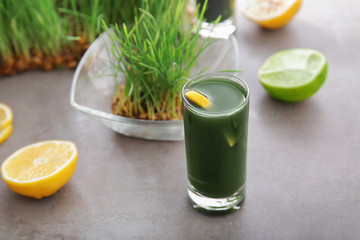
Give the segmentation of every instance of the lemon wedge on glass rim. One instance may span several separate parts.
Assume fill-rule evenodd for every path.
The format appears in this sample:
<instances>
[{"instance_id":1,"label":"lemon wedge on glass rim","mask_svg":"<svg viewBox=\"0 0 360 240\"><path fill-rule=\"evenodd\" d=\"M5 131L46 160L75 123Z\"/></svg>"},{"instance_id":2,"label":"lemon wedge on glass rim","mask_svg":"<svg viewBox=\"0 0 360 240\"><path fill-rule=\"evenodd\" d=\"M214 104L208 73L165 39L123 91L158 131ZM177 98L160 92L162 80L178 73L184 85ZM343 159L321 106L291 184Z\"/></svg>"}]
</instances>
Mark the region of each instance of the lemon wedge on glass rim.
<instances>
[{"instance_id":1,"label":"lemon wedge on glass rim","mask_svg":"<svg viewBox=\"0 0 360 240\"><path fill-rule=\"evenodd\" d=\"M303 0L241 0L240 3L240 7L245 16L257 23L261 26L265 28L272 29L277 29L282 27L289 23L299 10Z\"/></svg>"},{"instance_id":2,"label":"lemon wedge on glass rim","mask_svg":"<svg viewBox=\"0 0 360 240\"><path fill-rule=\"evenodd\" d=\"M68 182L74 173L78 156L77 148L73 142L60 140L51 140L28 145L18 150L11 155L2 163L1 170L2 177L6 184L15 192L25 196L40 199L40 198L52 195Z\"/></svg>"},{"instance_id":3,"label":"lemon wedge on glass rim","mask_svg":"<svg viewBox=\"0 0 360 240\"><path fill-rule=\"evenodd\" d=\"M205 109L210 107L212 103L211 102L206 96L197 91L193 90L187 90L189 91L185 92L185 97L189 99L192 102L198 106Z\"/></svg>"}]
</instances>

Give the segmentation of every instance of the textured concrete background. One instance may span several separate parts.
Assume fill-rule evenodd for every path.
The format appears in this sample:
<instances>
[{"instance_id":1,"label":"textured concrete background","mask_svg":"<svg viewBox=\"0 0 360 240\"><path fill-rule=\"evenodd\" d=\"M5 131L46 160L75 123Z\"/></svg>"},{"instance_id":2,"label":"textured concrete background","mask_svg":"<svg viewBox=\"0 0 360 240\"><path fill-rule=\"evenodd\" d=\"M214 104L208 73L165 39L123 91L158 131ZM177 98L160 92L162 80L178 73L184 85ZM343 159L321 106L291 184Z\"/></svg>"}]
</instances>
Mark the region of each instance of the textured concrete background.
<instances>
[{"instance_id":1,"label":"textured concrete background","mask_svg":"<svg viewBox=\"0 0 360 240\"><path fill-rule=\"evenodd\" d=\"M126 137L115 133L71 108L68 100L73 71L33 72L0 79L0 102L5 102L13 108L15 117L13 134L0 148L0 162L20 147L37 141L49 139L67 139L75 142L79 150L78 166L71 181L55 195L41 200L29 199L16 194L7 188L4 182L0 180L0 239L253 239L360 239L360 73L360 5L359 1L329 0L305 1L299 14L286 28L276 31L263 30L239 14L237 18L238 29L236 35L240 47L241 69L250 88L251 96L248 167L247 198L241 210L225 216L211 217L200 214L192 209L187 200L184 142L149 141ZM257 78L257 71L267 56L279 50L293 47L314 48L324 53L329 61L329 75L326 83L316 95L307 101L296 104L287 104L271 99L263 89Z\"/></svg>"}]
</instances>

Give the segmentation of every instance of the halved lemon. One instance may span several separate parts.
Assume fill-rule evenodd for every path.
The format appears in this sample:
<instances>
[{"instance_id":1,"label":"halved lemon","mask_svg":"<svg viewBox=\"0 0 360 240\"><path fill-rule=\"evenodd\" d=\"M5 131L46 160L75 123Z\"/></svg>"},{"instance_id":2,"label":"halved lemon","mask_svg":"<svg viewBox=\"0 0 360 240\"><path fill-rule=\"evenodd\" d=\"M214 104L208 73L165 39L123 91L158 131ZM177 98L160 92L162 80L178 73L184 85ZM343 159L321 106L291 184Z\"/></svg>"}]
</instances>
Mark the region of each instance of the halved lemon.
<instances>
[{"instance_id":1,"label":"halved lemon","mask_svg":"<svg viewBox=\"0 0 360 240\"><path fill-rule=\"evenodd\" d=\"M51 140L28 145L18 150L7 158L3 163L1 167L1 174L3 179L6 183L13 191L22 195L39 199L53 194L68 182L72 176L75 170L78 156L78 152L75 144L69 141L55 140Z\"/></svg>"},{"instance_id":2,"label":"halved lemon","mask_svg":"<svg viewBox=\"0 0 360 240\"><path fill-rule=\"evenodd\" d=\"M204 95L197 91L193 90L188 90L185 94L186 98L187 98L192 102L196 104L198 106L203 108L207 108L211 105L211 101Z\"/></svg>"},{"instance_id":3,"label":"halved lemon","mask_svg":"<svg viewBox=\"0 0 360 240\"><path fill-rule=\"evenodd\" d=\"M275 29L280 28L288 24L298 11L301 5L302 0L242 0L240 5L242 11L247 17L260 25L265 28L271 29Z\"/></svg>"},{"instance_id":4,"label":"halved lemon","mask_svg":"<svg viewBox=\"0 0 360 240\"><path fill-rule=\"evenodd\" d=\"M0 104L0 130L5 128L9 125L10 125L13 120L13 114L11 108L5 104L1 103Z\"/></svg>"}]
</instances>

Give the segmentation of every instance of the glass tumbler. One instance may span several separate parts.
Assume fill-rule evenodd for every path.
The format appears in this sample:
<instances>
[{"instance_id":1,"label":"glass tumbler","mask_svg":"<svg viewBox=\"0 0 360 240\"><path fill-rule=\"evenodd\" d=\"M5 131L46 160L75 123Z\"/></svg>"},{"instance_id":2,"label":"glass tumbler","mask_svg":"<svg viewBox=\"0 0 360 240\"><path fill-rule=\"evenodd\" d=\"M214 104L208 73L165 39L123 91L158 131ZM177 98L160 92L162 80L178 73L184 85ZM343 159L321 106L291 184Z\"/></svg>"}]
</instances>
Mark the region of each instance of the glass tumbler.
<instances>
[{"instance_id":1,"label":"glass tumbler","mask_svg":"<svg viewBox=\"0 0 360 240\"><path fill-rule=\"evenodd\" d=\"M185 84L182 91L184 118L184 126L188 184L188 194L193 207L202 211L216 213L224 213L233 211L239 209L240 205L245 197L246 167L247 157L247 140L249 108L249 91L246 83L239 78L233 75L225 73L209 73L194 77ZM200 106L195 102L187 97L187 91L194 91L208 99L211 103L208 107Z\"/></svg>"}]
</instances>

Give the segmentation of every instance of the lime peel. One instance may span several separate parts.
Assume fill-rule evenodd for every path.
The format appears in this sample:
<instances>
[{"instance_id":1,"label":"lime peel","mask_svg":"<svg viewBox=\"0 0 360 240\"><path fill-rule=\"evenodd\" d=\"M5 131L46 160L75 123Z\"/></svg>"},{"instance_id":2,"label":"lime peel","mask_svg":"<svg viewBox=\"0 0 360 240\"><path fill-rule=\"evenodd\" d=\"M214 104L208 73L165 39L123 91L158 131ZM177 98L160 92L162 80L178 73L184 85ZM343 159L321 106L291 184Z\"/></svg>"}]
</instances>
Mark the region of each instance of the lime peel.
<instances>
[{"instance_id":1,"label":"lime peel","mask_svg":"<svg viewBox=\"0 0 360 240\"><path fill-rule=\"evenodd\" d=\"M236 144L238 139L235 137L228 134L225 134L225 137L230 147L232 147Z\"/></svg>"},{"instance_id":2,"label":"lime peel","mask_svg":"<svg viewBox=\"0 0 360 240\"><path fill-rule=\"evenodd\" d=\"M268 58L260 69L258 74L260 81L263 86L271 96L277 99L288 102L296 102L304 100L315 94L320 88L326 80L328 65L325 56L321 53L312 49L307 49L297 48L295 49L290 49L279 51Z\"/></svg>"}]
</instances>

